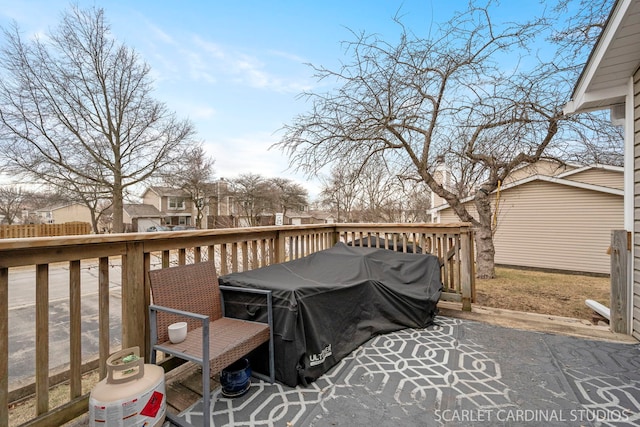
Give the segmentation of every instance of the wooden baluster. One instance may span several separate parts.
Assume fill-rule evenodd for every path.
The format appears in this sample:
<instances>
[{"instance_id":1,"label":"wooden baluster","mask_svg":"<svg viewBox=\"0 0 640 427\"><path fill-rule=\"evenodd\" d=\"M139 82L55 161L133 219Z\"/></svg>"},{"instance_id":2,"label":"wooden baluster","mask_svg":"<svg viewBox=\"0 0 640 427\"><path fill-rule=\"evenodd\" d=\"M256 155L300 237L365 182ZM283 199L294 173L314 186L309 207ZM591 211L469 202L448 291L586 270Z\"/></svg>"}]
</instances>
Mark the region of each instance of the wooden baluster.
<instances>
[{"instance_id":1,"label":"wooden baluster","mask_svg":"<svg viewBox=\"0 0 640 427\"><path fill-rule=\"evenodd\" d=\"M38 264L36 267L36 293L35 297L36 309L36 339L35 343L36 357L35 375L36 389L36 415L47 413L49 405L49 389L48 385L49 367L49 288L48 278L49 264Z\"/></svg>"},{"instance_id":2,"label":"wooden baluster","mask_svg":"<svg viewBox=\"0 0 640 427\"><path fill-rule=\"evenodd\" d=\"M69 261L69 291L70 307L69 312L70 352L70 398L73 399L82 395L81 372L82 358L81 323L81 264L80 260Z\"/></svg>"}]
</instances>

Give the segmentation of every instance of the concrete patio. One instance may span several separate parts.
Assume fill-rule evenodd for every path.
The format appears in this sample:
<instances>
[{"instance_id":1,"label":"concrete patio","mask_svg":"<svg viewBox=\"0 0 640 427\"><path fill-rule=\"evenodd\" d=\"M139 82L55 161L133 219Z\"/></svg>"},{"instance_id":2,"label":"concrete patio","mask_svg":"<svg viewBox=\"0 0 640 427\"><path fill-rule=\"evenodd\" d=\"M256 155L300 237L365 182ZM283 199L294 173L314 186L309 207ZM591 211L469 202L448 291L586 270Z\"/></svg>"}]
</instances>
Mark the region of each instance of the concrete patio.
<instances>
[{"instance_id":1,"label":"concrete patio","mask_svg":"<svg viewBox=\"0 0 640 427\"><path fill-rule=\"evenodd\" d=\"M608 333L605 327L590 327L583 322L563 325L561 320L547 317L547 328L565 328L571 335L535 331L449 316L446 308L433 326L420 330L408 329L374 338L356 350L309 387L290 388L277 383L273 385L255 380L246 396L234 399L222 398L219 389L213 391L215 406L209 415L216 426L498 426L617 426L640 425L640 345L633 339ZM199 426L203 417L201 400L181 412L181 419ZM543 329L545 316L528 316L529 324ZM474 310L476 317L483 318L482 310Z\"/></svg>"}]
</instances>

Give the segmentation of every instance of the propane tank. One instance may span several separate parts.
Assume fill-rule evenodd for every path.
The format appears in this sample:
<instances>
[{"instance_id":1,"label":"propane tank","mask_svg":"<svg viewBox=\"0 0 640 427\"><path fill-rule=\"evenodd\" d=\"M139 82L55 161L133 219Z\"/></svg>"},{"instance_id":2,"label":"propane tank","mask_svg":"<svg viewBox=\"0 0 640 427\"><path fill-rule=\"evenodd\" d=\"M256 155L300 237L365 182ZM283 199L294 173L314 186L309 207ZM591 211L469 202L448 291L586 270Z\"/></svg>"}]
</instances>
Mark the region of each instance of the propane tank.
<instances>
[{"instance_id":1,"label":"propane tank","mask_svg":"<svg viewBox=\"0 0 640 427\"><path fill-rule=\"evenodd\" d=\"M166 398L164 376L164 371L161 367L150 364L144 364L144 359L140 358L138 346L116 352L106 360L107 376L94 387L90 394L89 407L90 426L109 427L113 426L124 427L160 426L164 423L166 410Z\"/></svg>"}]
</instances>

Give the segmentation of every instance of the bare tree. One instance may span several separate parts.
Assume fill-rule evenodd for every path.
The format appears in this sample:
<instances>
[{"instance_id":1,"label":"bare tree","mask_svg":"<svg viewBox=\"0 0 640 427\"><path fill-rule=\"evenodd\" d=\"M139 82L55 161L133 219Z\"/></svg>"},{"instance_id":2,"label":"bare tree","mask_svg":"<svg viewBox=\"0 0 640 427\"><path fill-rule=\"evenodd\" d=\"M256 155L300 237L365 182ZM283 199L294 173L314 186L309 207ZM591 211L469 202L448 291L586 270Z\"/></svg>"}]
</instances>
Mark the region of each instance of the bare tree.
<instances>
[{"instance_id":1,"label":"bare tree","mask_svg":"<svg viewBox=\"0 0 640 427\"><path fill-rule=\"evenodd\" d=\"M593 0L559 0L552 11L556 15L552 17L558 22L558 30L551 34L550 39L557 49L554 61L555 66L565 71L572 86L578 79L590 52L597 41L606 24L609 14L613 10L614 0L597 1ZM575 131L579 136L581 149L575 150L567 155L566 160L584 164L591 164L596 163L620 166L624 166L624 131L622 126L612 126L609 118L609 111L597 111L582 116L581 127Z\"/></svg>"},{"instance_id":2,"label":"bare tree","mask_svg":"<svg viewBox=\"0 0 640 427\"><path fill-rule=\"evenodd\" d=\"M111 194L107 188L93 180L88 180L80 176L69 175L67 170L61 169L56 176L50 175L40 175L40 180L48 185L50 191L58 200L66 202L73 202L82 204L89 209L91 217L91 223L94 233L99 234L104 227L99 227L103 216L107 211L111 211L112 201ZM86 169L87 173L95 166L88 164ZM97 176L98 169L94 168Z\"/></svg>"},{"instance_id":3,"label":"bare tree","mask_svg":"<svg viewBox=\"0 0 640 427\"><path fill-rule=\"evenodd\" d=\"M322 179L322 186L320 196L322 203L336 213L336 222L349 222L353 221L352 213L357 197L357 175L349 170L347 166L341 164L331 169L331 175L327 178Z\"/></svg>"},{"instance_id":4,"label":"bare tree","mask_svg":"<svg viewBox=\"0 0 640 427\"><path fill-rule=\"evenodd\" d=\"M272 211L273 207L273 200L269 183L265 178L257 174L248 173L242 174L237 178L230 181L232 192L242 215L248 222L250 226L256 226L260 225L260 216L266 211Z\"/></svg>"},{"instance_id":5,"label":"bare tree","mask_svg":"<svg viewBox=\"0 0 640 427\"><path fill-rule=\"evenodd\" d=\"M476 231L477 275L483 278L495 277L491 202L489 195L510 172L524 164L533 163L544 157L560 155L571 146L551 146L553 138L574 140L569 127L561 127L568 119L562 116L562 107L566 98L567 81L552 64L545 63L524 67L526 61L518 62L518 56L544 27L543 21L496 25L491 20L487 8L470 7L468 11L457 15L441 28L437 36L429 39L417 37L402 27L399 42L390 44L373 36L357 35L355 41L347 44L347 52L353 59L336 71L321 67L315 67L319 79L338 81L337 88L326 93L304 93L312 105L310 111L295 118L292 124L285 126L283 139L276 145L289 153L292 166L299 165L311 174L333 161L347 162L360 170L372 157L381 156L388 162L405 165L405 178L422 182L447 202L462 221L472 223ZM436 179L436 161L443 157L447 163L460 165L479 184L473 189L474 211L462 202L461 192L447 188ZM508 71L504 71L504 61L510 61Z\"/></svg>"},{"instance_id":6,"label":"bare tree","mask_svg":"<svg viewBox=\"0 0 640 427\"><path fill-rule=\"evenodd\" d=\"M370 161L357 175L356 180L358 188L357 193L356 208L359 212L360 220L366 222L401 222L404 202L401 192L402 192L401 183L397 176L391 172L383 162L379 161Z\"/></svg>"},{"instance_id":7,"label":"bare tree","mask_svg":"<svg viewBox=\"0 0 640 427\"><path fill-rule=\"evenodd\" d=\"M18 222L22 215L25 200L31 196L20 187L15 185L4 185L0 187L0 216L2 216L0 223L4 223L10 225Z\"/></svg>"},{"instance_id":8,"label":"bare tree","mask_svg":"<svg viewBox=\"0 0 640 427\"><path fill-rule=\"evenodd\" d=\"M347 221L366 222L406 222L427 221L430 195L430 190L421 182L400 179L397 172L393 171L392 166L384 163L381 159L372 160L358 170L352 170L346 165L332 168L330 179L325 179L324 186L322 190L323 202L340 217Z\"/></svg>"},{"instance_id":9,"label":"bare tree","mask_svg":"<svg viewBox=\"0 0 640 427\"><path fill-rule=\"evenodd\" d=\"M247 173L241 175L237 178L230 180L232 193L242 215L251 226L261 226L261 216L270 216L278 212L285 213L292 210L300 210L308 205L308 193L301 185L285 178L266 178L258 174Z\"/></svg>"},{"instance_id":10,"label":"bare tree","mask_svg":"<svg viewBox=\"0 0 640 427\"><path fill-rule=\"evenodd\" d=\"M308 192L303 186L289 179L283 178L272 178L268 180L269 185L273 188L274 206L277 211L286 215L287 212L293 210L303 210L308 204Z\"/></svg>"},{"instance_id":11,"label":"bare tree","mask_svg":"<svg viewBox=\"0 0 640 427\"><path fill-rule=\"evenodd\" d=\"M163 174L163 179L166 184L173 188L180 188L188 194L193 203L196 208L196 227L202 228L202 220L204 216L204 208L207 206L209 198L212 195L214 186L213 181L214 166L215 160L206 154L202 144L200 144L186 149L180 160L169 166Z\"/></svg>"},{"instance_id":12,"label":"bare tree","mask_svg":"<svg viewBox=\"0 0 640 427\"><path fill-rule=\"evenodd\" d=\"M404 220L407 222L428 222L431 220L430 215L428 212L431 205L430 191L423 182L410 182L404 183L402 192L404 202L403 206Z\"/></svg>"},{"instance_id":13,"label":"bare tree","mask_svg":"<svg viewBox=\"0 0 640 427\"><path fill-rule=\"evenodd\" d=\"M123 198L127 189L147 179L159 169L173 162L181 151L180 146L191 138L194 132L190 122L178 120L164 104L153 99L149 67L141 61L136 52L117 42L111 35L102 9L81 10L75 6L63 16L60 26L46 37L23 40L16 24L10 29L3 29L5 43L0 52L0 68L3 73L0 83L0 120L7 135L0 143L7 162L13 169L23 171L39 180L71 183L79 182L107 193L112 200L114 232L123 232Z\"/></svg>"},{"instance_id":14,"label":"bare tree","mask_svg":"<svg viewBox=\"0 0 640 427\"><path fill-rule=\"evenodd\" d=\"M566 59L565 65L574 67L576 74L580 72L588 55L605 27L608 15L613 8L614 0L559 0L551 11L557 14L554 18L562 22L562 26L551 35L550 39L558 48L559 54Z\"/></svg>"}]
</instances>

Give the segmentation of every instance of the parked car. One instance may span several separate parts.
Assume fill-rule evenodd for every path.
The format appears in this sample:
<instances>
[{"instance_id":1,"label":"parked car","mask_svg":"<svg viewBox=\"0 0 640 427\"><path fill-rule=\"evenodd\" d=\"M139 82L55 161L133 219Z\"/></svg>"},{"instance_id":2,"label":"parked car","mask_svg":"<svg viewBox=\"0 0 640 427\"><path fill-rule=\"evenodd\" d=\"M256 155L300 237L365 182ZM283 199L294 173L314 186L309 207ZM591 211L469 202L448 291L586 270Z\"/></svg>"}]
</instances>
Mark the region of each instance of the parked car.
<instances>
[{"instance_id":1,"label":"parked car","mask_svg":"<svg viewBox=\"0 0 640 427\"><path fill-rule=\"evenodd\" d=\"M166 226L159 225L153 226L152 226L147 228L146 231L149 232L170 231L172 229Z\"/></svg>"},{"instance_id":2,"label":"parked car","mask_svg":"<svg viewBox=\"0 0 640 427\"><path fill-rule=\"evenodd\" d=\"M196 230L197 228L198 227L187 225L177 225L172 228L173 231L179 231Z\"/></svg>"}]
</instances>

